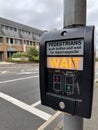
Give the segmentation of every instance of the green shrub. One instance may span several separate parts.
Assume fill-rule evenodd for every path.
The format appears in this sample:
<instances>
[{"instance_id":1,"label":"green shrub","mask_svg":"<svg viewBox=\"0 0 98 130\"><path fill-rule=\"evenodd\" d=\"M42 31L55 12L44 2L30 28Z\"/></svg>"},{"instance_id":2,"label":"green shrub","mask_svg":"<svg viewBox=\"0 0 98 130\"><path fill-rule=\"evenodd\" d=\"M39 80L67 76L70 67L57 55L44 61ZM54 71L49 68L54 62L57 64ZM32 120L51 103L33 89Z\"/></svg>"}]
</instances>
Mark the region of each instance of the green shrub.
<instances>
[{"instance_id":1,"label":"green shrub","mask_svg":"<svg viewBox=\"0 0 98 130\"><path fill-rule=\"evenodd\" d=\"M33 56L33 61L35 62L39 62L39 56L35 56L34 58Z\"/></svg>"},{"instance_id":2,"label":"green shrub","mask_svg":"<svg viewBox=\"0 0 98 130\"><path fill-rule=\"evenodd\" d=\"M28 50L28 55L38 56L39 55L39 51L38 50L34 48L30 48L29 52Z\"/></svg>"},{"instance_id":3,"label":"green shrub","mask_svg":"<svg viewBox=\"0 0 98 130\"><path fill-rule=\"evenodd\" d=\"M13 58L18 58L27 57L27 53L21 52L16 52L18 53L14 53L12 57Z\"/></svg>"},{"instance_id":4,"label":"green shrub","mask_svg":"<svg viewBox=\"0 0 98 130\"><path fill-rule=\"evenodd\" d=\"M28 51L28 55L29 61L35 61L36 59L37 58L34 58L39 56L39 51L33 48L32 48Z\"/></svg>"},{"instance_id":5,"label":"green shrub","mask_svg":"<svg viewBox=\"0 0 98 130\"><path fill-rule=\"evenodd\" d=\"M10 62L19 63L24 63L35 62L39 62L39 51L33 48L32 48L26 53L22 52L18 52L14 54L13 55L13 56L8 58L6 61ZM27 59L28 57L28 61ZM15 58L16 58L16 59L15 60ZM18 60L18 58L19 58L19 59Z\"/></svg>"}]
</instances>

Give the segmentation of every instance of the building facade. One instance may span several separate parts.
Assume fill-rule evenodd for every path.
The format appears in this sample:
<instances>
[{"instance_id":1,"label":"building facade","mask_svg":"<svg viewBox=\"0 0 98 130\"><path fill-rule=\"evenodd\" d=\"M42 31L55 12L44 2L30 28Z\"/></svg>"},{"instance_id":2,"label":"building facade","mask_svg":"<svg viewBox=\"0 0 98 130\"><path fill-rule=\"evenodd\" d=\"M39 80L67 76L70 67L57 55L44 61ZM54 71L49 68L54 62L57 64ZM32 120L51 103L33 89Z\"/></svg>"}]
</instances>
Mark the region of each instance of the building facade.
<instances>
[{"instance_id":1,"label":"building facade","mask_svg":"<svg viewBox=\"0 0 98 130\"><path fill-rule=\"evenodd\" d=\"M27 52L30 48L34 48L39 49L40 37L43 33L43 31L38 29L33 28L19 23L2 18L0 18L0 61L5 60L9 57L10 57L14 54L12 53L21 52Z\"/></svg>"},{"instance_id":2,"label":"building facade","mask_svg":"<svg viewBox=\"0 0 98 130\"><path fill-rule=\"evenodd\" d=\"M96 50L96 56L98 59L98 50Z\"/></svg>"}]
</instances>

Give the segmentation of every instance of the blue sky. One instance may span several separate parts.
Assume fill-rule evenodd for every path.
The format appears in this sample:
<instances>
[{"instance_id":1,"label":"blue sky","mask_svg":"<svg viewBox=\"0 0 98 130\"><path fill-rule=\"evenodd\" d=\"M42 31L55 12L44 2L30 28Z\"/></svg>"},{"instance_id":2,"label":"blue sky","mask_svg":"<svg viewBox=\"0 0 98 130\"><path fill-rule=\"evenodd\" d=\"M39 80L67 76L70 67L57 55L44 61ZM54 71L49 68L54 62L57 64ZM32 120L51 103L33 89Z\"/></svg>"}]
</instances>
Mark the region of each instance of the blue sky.
<instances>
[{"instance_id":1,"label":"blue sky","mask_svg":"<svg viewBox=\"0 0 98 130\"><path fill-rule=\"evenodd\" d=\"M64 28L63 27L63 0L0 0L0 17L3 17L17 22L22 23L26 25L41 29L45 30L49 30L57 28L60 29ZM87 25L95 25L96 27L96 44L98 50L98 0L87 0Z\"/></svg>"}]
</instances>

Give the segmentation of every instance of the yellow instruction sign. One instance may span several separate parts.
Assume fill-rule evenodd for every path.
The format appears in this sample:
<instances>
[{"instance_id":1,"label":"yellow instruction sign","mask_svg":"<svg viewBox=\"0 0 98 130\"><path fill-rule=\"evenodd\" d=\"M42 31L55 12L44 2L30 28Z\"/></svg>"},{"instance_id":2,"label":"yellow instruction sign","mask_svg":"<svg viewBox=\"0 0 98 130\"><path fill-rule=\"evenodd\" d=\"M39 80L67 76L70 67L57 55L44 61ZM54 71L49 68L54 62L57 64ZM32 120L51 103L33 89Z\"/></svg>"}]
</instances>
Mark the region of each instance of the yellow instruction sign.
<instances>
[{"instance_id":1,"label":"yellow instruction sign","mask_svg":"<svg viewBox=\"0 0 98 130\"><path fill-rule=\"evenodd\" d=\"M72 70L83 70L83 57L47 57L47 68L63 69Z\"/></svg>"}]
</instances>

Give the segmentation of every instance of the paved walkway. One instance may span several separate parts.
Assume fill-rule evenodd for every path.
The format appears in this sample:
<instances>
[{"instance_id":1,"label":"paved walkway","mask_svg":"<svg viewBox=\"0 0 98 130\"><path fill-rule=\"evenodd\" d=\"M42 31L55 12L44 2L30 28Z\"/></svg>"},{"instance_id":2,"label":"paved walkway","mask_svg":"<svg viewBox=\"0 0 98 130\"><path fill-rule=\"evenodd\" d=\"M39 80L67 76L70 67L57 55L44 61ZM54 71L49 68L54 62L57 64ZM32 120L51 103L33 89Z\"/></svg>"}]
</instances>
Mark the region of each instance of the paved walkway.
<instances>
[{"instance_id":1,"label":"paved walkway","mask_svg":"<svg viewBox=\"0 0 98 130\"><path fill-rule=\"evenodd\" d=\"M7 67L15 65L15 63L8 62L2 61L0 61L0 67Z\"/></svg>"},{"instance_id":2,"label":"paved walkway","mask_svg":"<svg viewBox=\"0 0 98 130\"><path fill-rule=\"evenodd\" d=\"M14 63L2 61L0 61L0 65L7 64L16 64Z\"/></svg>"},{"instance_id":3,"label":"paved walkway","mask_svg":"<svg viewBox=\"0 0 98 130\"><path fill-rule=\"evenodd\" d=\"M38 66L40 64L36 63L17 63L5 62L0 62L0 67L6 67L19 66L20 64L20 66L24 65L28 65L28 64L32 66Z\"/></svg>"}]
</instances>

